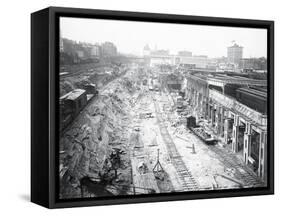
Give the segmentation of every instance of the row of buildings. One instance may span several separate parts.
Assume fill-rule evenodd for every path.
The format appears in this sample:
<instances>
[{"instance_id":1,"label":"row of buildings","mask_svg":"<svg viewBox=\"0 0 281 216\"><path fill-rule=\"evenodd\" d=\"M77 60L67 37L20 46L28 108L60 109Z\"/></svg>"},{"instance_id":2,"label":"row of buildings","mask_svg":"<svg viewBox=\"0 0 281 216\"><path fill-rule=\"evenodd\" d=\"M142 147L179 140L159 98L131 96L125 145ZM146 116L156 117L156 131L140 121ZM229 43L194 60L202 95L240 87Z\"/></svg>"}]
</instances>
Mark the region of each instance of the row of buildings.
<instances>
[{"instance_id":1,"label":"row of buildings","mask_svg":"<svg viewBox=\"0 0 281 216\"><path fill-rule=\"evenodd\" d=\"M185 76L182 88L185 93L186 100L188 100L198 119L202 118L206 120L213 131L222 142L229 146L231 150L241 156L241 158L262 180L266 182L267 176L267 91L267 80L253 79L245 75L220 73L210 73L203 71L192 71Z\"/></svg>"},{"instance_id":2,"label":"row of buildings","mask_svg":"<svg viewBox=\"0 0 281 216\"><path fill-rule=\"evenodd\" d=\"M88 59L94 58L98 59L102 57L108 57L117 56L117 49L116 45L111 42L106 42L99 44L98 43L94 44L82 42L78 42L64 38L60 38L60 52L72 57L73 58L78 60L81 59L83 60Z\"/></svg>"},{"instance_id":3,"label":"row of buildings","mask_svg":"<svg viewBox=\"0 0 281 216\"><path fill-rule=\"evenodd\" d=\"M151 50L147 44L144 48L143 53L144 59L146 63L153 67L154 66L163 64L172 65L177 65L181 64L192 65L193 67L202 68L206 68L207 64L208 64L209 60L207 56L198 56L192 55L192 52L188 51L179 51L176 55L170 54L169 50Z\"/></svg>"},{"instance_id":4,"label":"row of buildings","mask_svg":"<svg viewBox=\"0 0 281 216\"><path fill-rule=\"evenodd\" d=\"M253 71L257 71L264 72L267 70L267 61L265 57L257 58L243 58L243 47L235 43L235 44L227 48L227 57L215 58L209 58L205 55L194 55L189 51L180 51L176 54L170 54L169 50L163 50L151 49L147 44L143 50L143 56L146 63L151 66L161 65L165 64L170 65L187 65L192 68L202 68L209 69L215 71L224 71L243 72L245 69Z\"/></svg>"}]
</instances>

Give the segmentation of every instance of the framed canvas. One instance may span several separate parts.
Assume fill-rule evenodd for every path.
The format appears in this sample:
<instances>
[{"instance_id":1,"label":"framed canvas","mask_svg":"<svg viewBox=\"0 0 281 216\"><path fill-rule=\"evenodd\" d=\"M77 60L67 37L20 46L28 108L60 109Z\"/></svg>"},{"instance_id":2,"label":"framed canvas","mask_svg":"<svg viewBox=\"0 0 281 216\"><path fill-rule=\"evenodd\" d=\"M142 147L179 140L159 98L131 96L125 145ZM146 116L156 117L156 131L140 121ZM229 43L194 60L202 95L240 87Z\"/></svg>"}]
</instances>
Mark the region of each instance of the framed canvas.
<instances>
[{"instance_id":1,"label":"framed canvas","mask_svg":"<svg viewBox=\"0 0 281 216\"><path fill-rule=\"evenodd\" d=\"M210 198L274 194L274 148L273 144L274 132L273 80L274 74L274 21L268 21L131 12L51 7L31 14L31 114L32 118L31 167L31 201L40 205L51 208L180 200Z\"/></svg>"}]
</instances>

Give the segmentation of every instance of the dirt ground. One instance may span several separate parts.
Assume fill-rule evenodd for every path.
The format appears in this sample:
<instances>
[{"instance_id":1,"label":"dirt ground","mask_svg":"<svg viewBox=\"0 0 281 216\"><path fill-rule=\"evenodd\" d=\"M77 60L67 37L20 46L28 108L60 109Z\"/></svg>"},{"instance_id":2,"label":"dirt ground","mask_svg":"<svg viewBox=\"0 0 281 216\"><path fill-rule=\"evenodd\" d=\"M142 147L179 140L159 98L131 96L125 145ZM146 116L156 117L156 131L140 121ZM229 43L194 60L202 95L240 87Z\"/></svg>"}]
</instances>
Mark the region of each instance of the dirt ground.
<instances>
[{"instance_id":1,"label":"dirt ground","mask_svg":"<svg viewBox=\"0 0 281 216\"><path fill-rule=\"evenodd\" d=\"M178 117L174 109L175 105L173 96L165 89L159 92L151 91L136 78L138 68L133 67L123 76L110 82L101 89L99 95L82 111L77 119L60 139L60 198L67 198L122 195L129 194L162 193L196 190L231 189L235 188L259 186L259 182L250 170L234 155L221 147L207 145L183 125L173 126ZM117 153L119 157L117 162L113 160Z\"/></svg>"},{"instance_id":2,"label":"dirt ground","mask_svg":"<svg viewBox=\"0 0 281 216\"><path fill-rule=\"evenodd\" d=\"M105 195L107 195L107 191L117 195L129 193L131 181L130 152L128 143L129 135L128 130L130 130L129 126L131 115L131 107L134 103L135 89L131 84L134 82L127 76L117 79L102 88L100 93L80 114L72 125L63 135L60 140L60 172L61 176L60 195L62 198L81 197L82 188L81 179L89 178L94 181L103 189ZM120 157L120 164L117 168L117 179L115 176L114 163L110 160L112 154L116 154L117 150ZM90 193L86 190L82 196L95 196L94 193Z\"/></svg>"}]
</instances>

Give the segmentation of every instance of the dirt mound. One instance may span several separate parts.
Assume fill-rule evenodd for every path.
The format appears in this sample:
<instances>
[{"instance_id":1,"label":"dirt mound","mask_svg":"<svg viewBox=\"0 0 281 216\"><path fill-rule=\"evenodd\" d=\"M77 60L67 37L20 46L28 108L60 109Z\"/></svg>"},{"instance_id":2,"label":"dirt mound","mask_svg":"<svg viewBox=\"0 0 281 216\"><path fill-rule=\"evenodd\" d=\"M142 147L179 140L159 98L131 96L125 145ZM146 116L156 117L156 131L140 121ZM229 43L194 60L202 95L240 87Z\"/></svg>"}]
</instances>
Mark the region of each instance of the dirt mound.
<instances>
[{"instance_id":1,"label":"dirt mound","mask_svg":"<svg viewBox=\"0 0 281 216\"><path fill-rule=\"evenodd\" d=\"M130 181L128 166L129 162L129 157L125 155L128 150L128 143L123 142L127 134L123 134L128 130L128 124L127 120L132 117L130 115L131 106L134 102L135 95L133 98L132 96L135 91L134 82L128 78L113 81L108 88L103 91L79 116L72 126L60 139L60 148L63 153L60 158L61 164L61 170L67 170L61 178L61 197L67 197L69 193L76 194L80 197L79 186L80 179L87 176L88 177L100 179L102 174L104 174L108 159L114 150L112 144L115 143L114 148L117 142L119 148L121 148L123 153L121 157L123 168L118 179L122 179L123 182ZM85 80L79 80L80 83L87 81Z\"/></svg>"}]
</instances>

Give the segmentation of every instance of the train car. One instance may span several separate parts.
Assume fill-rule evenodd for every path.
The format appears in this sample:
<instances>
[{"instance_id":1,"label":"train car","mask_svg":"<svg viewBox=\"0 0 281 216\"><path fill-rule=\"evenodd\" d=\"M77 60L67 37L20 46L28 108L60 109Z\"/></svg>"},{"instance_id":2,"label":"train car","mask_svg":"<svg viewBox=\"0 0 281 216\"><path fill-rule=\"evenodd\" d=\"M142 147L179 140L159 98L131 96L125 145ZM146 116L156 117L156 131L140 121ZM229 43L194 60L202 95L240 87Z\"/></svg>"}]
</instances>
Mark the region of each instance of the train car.
<instances>
[{"instance_id":1,"label":"train car","mask_svg":"<svg viewBox=\"0 0 281 216\"><path fill-rule=\"evenodd\" d=\"M87 99L86 90L80 89L76 89L60 97L60 130L62 130L66 128L74 119L79 113L87 104Z\"/></svg>"},{"instance_id":2,"label":"train car","mask_svg":"<svg viewBox=\"0 0 281 216\"><path fill-rule=\"evenodd\" d=\"M76 89L68 93L61 97L60 98L60 129L61 131L65 129L74 119L80 112L83 108L84 109L91 99L95 97L99 93L97 89L95 84L90 83L83 86L84 89Z\"/></svg>"},{"instance_id":3,"label":"train car","mask_svg":"<svg viewBox=\"0 0 281 216\"><path fill-rule=\"evenodd\" d=\"M73 112L73 108L70 106L66 105L64 101L60 101L60 131L61 131L65 128L73 121L74 117Z\"/></svg>"},{"instance_id":4,"label":"train car","mask_svg":"<svg viewBox=\"0 0 281 216\"><path fill-rule=\"evenodd\" d=\"M215 145L217 142L217 140L209 133L203 128L201 127L190 127L190 130L198 137L208 145Z\"/></svg>"}]
</instances>

